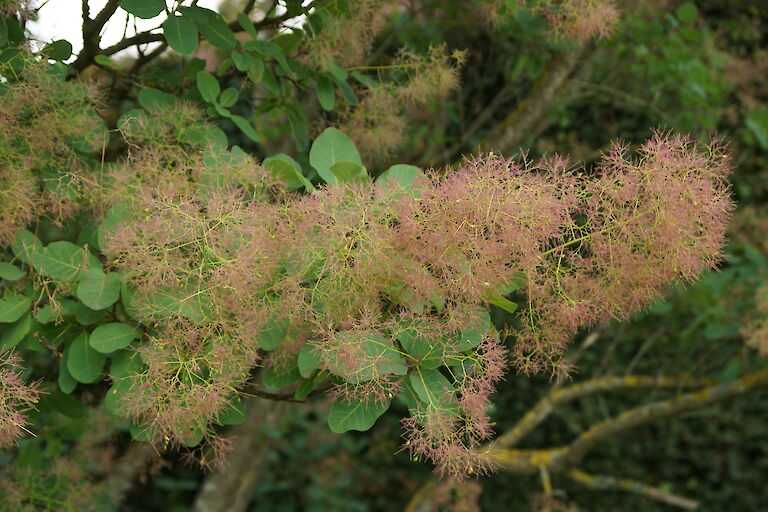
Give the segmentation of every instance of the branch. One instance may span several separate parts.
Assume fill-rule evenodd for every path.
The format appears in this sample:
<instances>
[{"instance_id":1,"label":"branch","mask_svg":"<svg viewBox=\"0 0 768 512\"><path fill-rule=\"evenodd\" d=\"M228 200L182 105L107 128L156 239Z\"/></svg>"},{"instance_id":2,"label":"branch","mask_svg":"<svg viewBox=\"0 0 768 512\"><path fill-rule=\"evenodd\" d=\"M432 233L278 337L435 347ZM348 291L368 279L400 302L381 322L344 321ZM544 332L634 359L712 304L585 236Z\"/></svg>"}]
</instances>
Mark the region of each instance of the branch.
<instances>
[{"instance_id":1,"label":"branch","mask_svg":"<svg viewBox=\"0 0 768 512\"><path fill-rule=\"evenodd\" d=\"M116 503L120 503L138 475L157 454L152 444L145 442L132 442L124 454L116 462L114 466L109 472L107 479L99 484Z\"/></svg>"},{"instance_id":2,"label":"branch","mask_svg":"<svg viewBox=\"0 0 768 512\"><path fill-rule=\"evenodd\" d=\"M618 416L599 423L584 432L568 446L567 463L571 466L578 464L592 448L608 438L645 424L653 422L731 399L758 389L768 388L768 369L752 373L733 381L707 387L695 392L680 395L674 398L650 403L627 410Z\"/></svg>"},{"instance_id":3,"label":"branch","mask_svg":"<svg viewBox=\"0 0 768 512\"><path fill-rule=\"evenodd\" d=\"M263 400L253 399L247 401L247 420L233 429L233 448L222 467L215 470L206 477L192 507L192 512L245 512L253 495L253 487L259 476L259 472L264 469L265 458L270 448L268 430L272 430L279 426L285 414L289 409L286 403L274 403Z\"/></svg>"},{"instance_id":4,"label":"branch","mask_svg":"<svg viewBox=\"0 0 768 512\"><path fill-rule=\"evenodd\" d=\"M102 29L107 22L116 11L119 5L119 0L108 0L104 7L94 19L90 19L90 10L87 0L82 0L82 12L83 24L82 28L83 40L83 48L73 64L76 70L80 71L92 63L95 56L99 53L100 35Z\"/></svg>"},{"instance_id":5,"label":"branch","mask_svg":"<svg viewBox=\"0 0 768 512\"><path fill-rule=\"evenodd\" d=\"M538 449L518 449L505 447L518 442L520 437L535 427L558 405L583 395L603 390L656 386L666 387L695 386L696 379L689 377L648 377L636 376L596 379L580 384L557 390L541 401L513 428L514 433L508 433L489 445L479 450L486 455L500 468L510 473L540 475L543 467L551 474L565 473L573 479L587 474L575 469L591 449L610 438L633 428L721 402L761 389L768 389L768 369L754 372L734 381L718 384L710 384L698 391L683 394L671 399L658 401L630 409L616 417L599 423L581 434L570 445ZM591 485L611 485L644 495L654 494L653 499L662 499L658 489L634 482L606 476L607 480L599 480ZM434 496L435 477L412 497L408 510L428 510ZM701 379L700 384L711 383L706 379Z\"/></svg>"},{"instance_id":6,"label":"branch","mask_svg":"<svg viewBox=\"0 0 768 512\"><path fill-rule=\"evenodd\" d=\"M566 474L573 480L589 488L599 490L621 490L637 494L647 498L681 508L687 510L696 510L699 506L698 502L673 493L668 492L636 481L618 478L612 476L598 475L592 475L577 469L573 469Z\"/></svg>"},{"instance_id":7,"label":"branch","mask_svg":"<svg viewBox=\"0 0 768 512\"><path fill-rule=\"evenodd\" d=\"M143 32L122 40L114 45L99 51L99 54L110 55L114 54L129 47L154 42L164 41L165 39L162 33Z\"/></svg>"},{"instance_id":8,"label":"branch","mask_svg":"<svg viewBox=\"0 0 768 512\"><path fill-rule=\"evenodd\" d=\"M541 121L545 118L557 95L566 85L576 67L586 59L592 53L594 45L589 43L574 50L562 53L554 58L534 83L530 93L518 105L492 132L479 146L479 151L487 151L491 150L503 153L516 151L529 134L539 133Z\"/></svg>"},{"instance_id":9,"label":"branch","mask_svg":"<svg viewBox=\"0 0 768 512\"><path fill-rule=\"evenodd\" d=\"M166 41L163 33L155 33L151 31L145 31L124 39L105 49L99 49L99 38L93 39L93 36L89 36L92 44L85 45L79 56L72 64L76 71L81 71L93 63L96 55L112 55L128 48L148 43ZM88 33L86 26L94 27L101 23L96 32L96 37L102 26L116 10L119 0L110 0L110 2L91 24L84 23L83 33L85 42ZM253 25L257 30L276 25L299 16L299 14L292 14L286 13L278 17L272 18L267 18ZM302 9L301 14L307 13L327 0L316 0ZM235 33L244 31L237 21L232 21L228 27ZM115 8L111 8L113 2ZM198 36L202 39L202 35Z\"/></svg>"},{"instance_id":10,"label":"branch","mask_svg":"<svg viewBox=\"0 0 768 512\"><path fill-rule=\"evenodd\" d=\"M685 375L679 376L656 376L628 375L593 379L566 387L554 390L544 397L520 419L516 425L496 440L494 444L507 448L514 446L548 417L551 413L564 404L589 394L627 389L658 388L692 388L710 385L714 382L710 379L700 379Z\"/></svg>"},{"instance_id":11,"label":"branch","mask_svg":"<svg viewBox=\"0 0 768 512\"><path fill-rule=\"evenodd\" d=\"M242 13L248 16L255 6L256 0L248 0L243 8Z\"/></svg>"},{"instance_id":12,"label":"branch","mask_svg":"<svg viewBox=\"0 0 768 512\"><path fill-rule=\"evenodd\" d=\"M141 55L134 63L131 69L131 73L137 73L143 66L147 64L160 55L166 50L168 46L167 42L163 42L156 48L152 51L145 55Z\"/></svg>"},{"instance_id":13,"label":"branch","mask_svg":"<svg viewBox=\"0 0 768 512\"><path fill-rule=\"evenodd\" d=\"M306 399L296 399L293 391L278 393L269 392L257 387L254 383L250 388L253 396L267 400L278 401L284 401L296 403L306 403ZM307 396L307 399L324 393L333 387L332 382L311 391Z\"/></svg>"}]
</instances>

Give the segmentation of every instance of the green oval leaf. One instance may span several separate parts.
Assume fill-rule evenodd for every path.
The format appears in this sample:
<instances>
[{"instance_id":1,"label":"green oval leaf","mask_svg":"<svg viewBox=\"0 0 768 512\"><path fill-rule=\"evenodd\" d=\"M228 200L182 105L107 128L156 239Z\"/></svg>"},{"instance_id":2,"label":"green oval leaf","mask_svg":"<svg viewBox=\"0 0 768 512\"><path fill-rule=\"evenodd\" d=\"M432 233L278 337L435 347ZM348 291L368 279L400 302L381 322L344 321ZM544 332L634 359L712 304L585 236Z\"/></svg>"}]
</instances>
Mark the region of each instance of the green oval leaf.
<instances>
[{"instance_id":1,"label":"green oval leaf","mask_svg":"<svg viewBox=\"0 0 768 512\"><path fill-rule=\"evenodd\" d=\"M336 433L342 433L350 430L365 431L369 430L375 423L378 418L385 413L391 404L391 400L384 402L374 401L370 402L358 401L338 401L333 403L330 408L328 418L328 423L331 430Z\"/></svg>"},{"instance_id":2,"label":"green oval leaf","mask_svg":"<svg viewBox=\"0 0 768 512\"><path fill-rule=\"evenodd\" d=\"M17 267L16 266L6 262L0 262L0 279L11 281L15 281L21 279L25 274L22 270Z\"/></svg>"},{"instance_id":3,"label":"green oval leaf","mask_svg":"<svg viewBox=\"0 0 768 512\"><path fill-rule=\"evenodd\" d=\"M109 373L113 381L119 381L128 377L141 371L143 364L139 352L130 349L126 350L121 350L116 353L111 355L111 361Z\"/></svg>"},{"instance_id":4,"label":"green oval leaf","mask_svg":"<svg viewBox=\"0 0 768 512\"><path fill-rule=\"evenodd\" d=\"M335 177L335 184L341 184L366 181L370 179L366 169L362 165L346 160L342 160L331 165L329 169L330 173Z\"/></svg>"},{"instance_id":5,"label":"green oval leaf","mask_svg":"<svg viewBox=\"0 0 768 512\"><path fill-rule=\"evenodd\" d=\"M102 368L104 364L106 356L92 348L89 344L87 333L84 332L78 336L65 348L67 368L74 379L82 383L92 383L97 381L101 376Z\"/></svg>"},{"instance_id":6,"label":"green oval leaf","mask_svg":"<svg viewBox=\"0 0 768 512\"><path fill-rule=\"evenodd\" d=\"M350 364L346 361L342 362L332 357L323 361L326 369L351 383L358 383L371 380L384 375L406 375L408 367L404 358L394 345L393 341L375 331L343 331L339 335L355 337L354 341L360 348L359 362Z\"/></svg>"},{"instance_id":7,"label":"green oval leaf","mask_svg":"<svg viewBox=\"0 0 768 512\"><path fill-rule=\"evenodd\" d=\"M264 386L274 389L280 389L301 379L300 373L295 363L285 368L276 368L272 366L265 368L262 374Z\"/></svg>"},{"instance_id":8,"label":"green oval leaf","mask_svg":"<svg viewBox=\"0 0 768 512\"><path fill-rule=\"evenodd\" d=\"M220 93L220 86L217 79L210 73L203 71L199 71L196 76L196 80L199 92L205 101L209 103L215 103Z\"/></svg>"},{"instance_id":9,"label":"green oval leaf","mask_svg":"<svg viewBox=\"0 0 768 512\"><path fill-rule=\"evenodd\" d=\"M337 184L339 179L331 172L330 168L335 164L342 161L347 161L358 164L362 167L362 162L359 153L351 139L337 129L332 127L326 129L313 143L309 155L310 164L315 168L322 179L329 184Z\"/></svg>"},{"instance_id":10,"label":"green oval leaf","mask_svg":"<svg viewBox=\"0 0 768 512\"><path fill-rule=\"evenodd\" d=\"M212 45L225 50L235 48L237 42L234 34L222 17L217 13L208 14L206 23L198 23L199 30L208 41Z\"/></svg>"},{"instance_id":11,"label":"green oval leaf","mask_svg":"<svg viewBox=\"0 0 768 512\"><path fill-rule=\"evenodd\" d=\"M272 319L266 323L266 324L259 334L257 340L260 348L270 351L279 347L282 343L287 333L287 323L283 320Z\"/></svg>"},{"instance_id":12,"label":"green oval leaf","mask_svg":"<svg viewBox=\"0 0 768 512\"><path fill-rule=\"evenodd\" d=\"M222 92L219 98L219 104L224 107L229 107L233 106L236 102L239 94L237 90L233 87L229 87Z\"/></svg>"},{"instance_id":13,"label":"green oval leaf","mask_svg":"<svg viewBox=\"0 0 768 512\"><path fill-rule=\"evenodd\" d=\"M253 23L248 16L241 12L238 12L236 16L238 23L245 32L249 34L252 38L256 39L258 37L258 33Z\"/></svg>"},{"instance_id":14,"label":"green oval leaf","mask_svg":"<svg viewBox=\"0 0 768 512\"><path fill-rule=\"evenodd\" d=\"M416 395L420 401L435 409L445 409L451 407L454 388L445 376L437 369L425 369L417 367L413 372L409 374L409 381Z\"/></svg>"},{"instance_id":15,"label":"green oval leaf","mask_svg":"<svg viewBox=\"0 0 768 512\"><path fill-rule=\"evenodd\" d=\"M115 322L101 325L94 329L89 338L89 343L91 347L99 352L106 354L125 348L135 339L140 336L140 332L132 326L121 323Z\"/></svg>"},{"instance_id":16,"label":"green oval leaf","mask_svg":"<svg viewBox=\"0 0 768 512\"><path fill-rule=\"evenodd\" d=\"M94 310L99 310L107 308L113 304L118 300L121 286L121 281L119 275L112 273L105 274L100 268L93 268L85 272L81 278L76 290L76 295L85 305Z\"/></svg>"},{"instance_id":17,"label":"green oval leaf","mask_svg":"<svg viewBox=\"0 0 768 512\"><path fill-rule=\"evenodd\" d=\"M25 338L30 331L32 326L32 317L30 313L27 313L14 323L6 327L0 338L0 353L9 350L14 347Z\"/></svg>"},{"instance_id":18,"label":"green oval leaf","mask_svg":"<svg viewBox=\"0 0 768 512\"><path fill-rule=\"evenodd\" d=\"M57 40L47 45L40 53L50 59L54 60L63 61L71 57L73 48L71 43L66 40Z\"/></svg>"},{"instance_id":19,"label":"green oval leaf","mask_svg":"<svg viewBox=\"0 0 768 512\"><path fill-rule=\"evenodd\" d=\"M182 16L170 16L162 25L164 35L168 44L171 48L184 55L189 55L195 52L198 47L198 30L195 23Z\"/></svg>"},{"instance_id":20,"label":"green oval leaf","mask_svg":"<svg viewBox=\"0 0 768 512\"><path fill-rule=\"evenodd\" d=\"M229 403L219 415L218 420L221 425L235 425L243 423L246 418L246 412L244 403L237 396L233 401Z\"/></svg>"},{"instance_id":21,"label":"green oval leaf","mask_svg":"<svg viewBox=\"0 0 768 512\"><path fill-rule=\"evenodd\" d=\"M333 110L335 103L335 89L330 79L322 75L317 81L317 87L316 92L320 104L323 109L329 111Z\"/></svg>"},{"instance_id":22,"label":"green oval leaf","mask_svg":"<svg viewBox=\"0 0 768 512\"><path fill-rule=\"evenodd\" d=\"M22 317L24 313L28 311L33 300L29 297L12 292L6 290L3 296L0 300L0 323L11 323L16 322Z\"/></svg>"},{"instance_id":23,"label":"green oval leaf","mask_svg":"<svg viewBox=\"0 0 768 512\"><path fill-rule=\"evenodd\" d=\"M681 22L686 23L691 23L697 19L698 15L698 9L694 3L690 2L686 2L678 7L675 12L676 16Z\"/></svg>"},{"instance_id":24,"label":"green oval leaf","mask_svg":"<svg viewBox=\"0 0 768 512\"><path fill-rule=\"evenodd\" d=\"M176 100L174 96L154 88L150 87L145 87L139 92L138 99L140 105L149 112L158 113L171 108L176 104Z\"/></svg>"},{"instance_id":25,"label":"green oval leaf","mask_svg":"<svg viewBox=\"0 0 768 512\"><path fill-rule=\"evenodd\" d=\"M57 383L61 391L65 393L71 393L75 389L77 385L77 381L73 378L66 365L66 357L67 353L65 352L60 361L59 366L59 374L57 379Z\"/></svg>"},{"instance_id":26,"label":"green oval leaf","mask_svg":"<svg viewBox=\"0 0 768 512\"><path fill-rule=\"evenodd\" d=\"M21 229L17 234L11 248L15 256L19 258L23 262L29 264L31 263L32 255L43 249L43 244L35 235L26 229Z\"/></svg>"},{"instance_id":27,"label":"green oval leaf","mask_svg":"<svg viewBox=\"0 0 768 512\"><path fill-rule=\"evenodd\" d=\"M401 164L397 164L392 166L376 178L376 187L383 191L387 192L410 191L415 197L419 197L425 188L425 175L420 168L412 165Z\"/></svg>"},{"instance_id":28,"label":"green oval leaf","mask_svg":"<svg viewBox=\"0 0 768 512\"><path fill-rule=\"evenodd\" d=\"M260 139L250 122L238 115L230 115L229 117L245 135L255 142L258 142Z\"/></svg>"},{"instance_id":29,"label":"green oval leaf","mask_svg":"<svg viewBox=\"0 0 768 512\"><path fill-rule=\"evenodd\" d=\"M301 349L298 355L298 368L302 377L306 379L310 378L315 370L319 369L321 364L321 360L314 349L313 345L306 343Z\"/></svg>"},{"instance_id":30,"label":"green oval leaf","mask_svg":"<svg viewBox=\"0 0 768 512\"><path fill-rule=\"evenodd\" d=\"M265 159L261 164L271 172L273 176L284 182L285 186L288 190L296 190L303 187L307 190L315 189L310 181L303 175L300 164L288 155L282 153Z\"/></svg>"},{"instance_id":31,"label":"green oval leaf","mask_svg":"<svg viewBox=\"0 0 768 512\"><path fill-rule=\"evenodd\" d=\"M76 279L82 270L87 266L86 251L81 247L66 241L57 241L50 244L42 250L32 253L31 258L31 264L37 270L53 279L61 281L72 281Z\"/></svg>"},{"instance_id":32,"label":"green oval leaf","mask_svg":"<svg viewBox=\"0 0 768 512\"><path fill-rule=\"evenodd\" d=\"M166 8L165 0L121 0L119 4L121 8L139 18L146 19L150 19L159 15Z\"/></svg>"}]
</instances>

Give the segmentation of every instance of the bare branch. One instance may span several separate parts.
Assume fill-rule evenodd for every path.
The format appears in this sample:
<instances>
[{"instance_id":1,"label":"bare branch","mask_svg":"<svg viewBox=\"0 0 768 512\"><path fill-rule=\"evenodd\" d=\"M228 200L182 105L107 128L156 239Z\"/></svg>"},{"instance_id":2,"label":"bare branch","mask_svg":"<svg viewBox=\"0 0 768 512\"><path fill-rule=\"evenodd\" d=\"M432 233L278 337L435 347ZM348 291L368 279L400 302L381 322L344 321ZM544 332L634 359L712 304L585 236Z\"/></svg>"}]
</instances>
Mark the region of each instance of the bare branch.
<instances>
[{"instance_id":1,"label":"bare branch","mask_svg":"<svg viewBox=\"0 0 768 512\"><path fill-rule=\"evenodd\" d=\"M653 377L633 376L621 383L626 377L613 377L598 379L556 390L536 405L513 430L481 450L500 468L510 473L540 475L543 467L550 474L566 474L573 479L587 474L575 469L592 448L614 436L636 427L719 403L761 389L768 389L768 369L764 369L730 382L714 384L710 380L687 377L673 377L665 376ZM696 385L697 380L699 385L710 384L697 391L683 394L671 399L659 401L629 409L618 416L599 423L581 434L570 445L537 449L519 449L503 447L513 445L528 431L533 428L558 405L583 395L602 390L655 386L670 387L688 387ZM627 490L659 500L672 496L659 494L657 489L637 483L610 477L612 480L597 481L594 485L628 486ZM434 496L437 476L423 487L412 497L408 510L427 510Z\"/></svg>"},{"instance_id":2,"label":"bare branch","mask_svg":"<svg viewBox=\"0 0 768 512\"><path fill-rule=\"evenodd\" d=\"M527 135L537 133L541 122L547 115L559 92L568 84L569 80L577 66L591 54L594 46L591 42L575 50L563 52L550 61L543 73L538 77L532 86L531 92L520 102L515 110L509 114L479 146L479 151L515 152L524 141Z\"/></svg>"},{"instance_id":3,"label":"bare branch","mask_svg":"<svg viewBox=\"0 0 768 512\"><path fill-rule=\"evenodd\" d=\"M76 70L80 71L92 63L95 56L99 53L100 35L102 29L118 8L119 4L119 0L108 0L104 7L94 19L90 19L90 9L87 0L82 0L82 12L83 24L82 28L83 40L83 48L73 64Z\"/></svg>"},{"instance_id":4,"label":"bare branch","mask_svg":"<svg viewBox=\"0 0 768 512\"><path fill-rule=\"evenodd\" d=\"M608 438L645 424L695 410L739 396L758 389L768 388L768 369L749 374L737 380L707 387L701 390L681 395L671 399L654 402L630 409L622 413L618 416L599 423L583 433L568 447L567 462L572 467L579 463L590 450Z\"/></svg>"},{"instance_id":5,"label":"bare branch","mask_svg":"<svg viewBox=\"0 0 768 512\"><path fill-rule=\"evenodd\" d=\"M672 493L632 480L617 478L612 476L598 475L592 475L577 469L573 469L566 474L573 480L591 489L606 490L620 490L634 493L650 499L688 510L696 510L699 506L698 502L676 494Z\"/></svg>"},{"instance_id":6,"label":"bare branch","mask_svg":"<svg viewBox=\"0 0 768 512\"><path fill-rule=\"evenodd\" d=\"M629 375L594 379L562 388L556 389L543 398L519 420L517 424L496 440L495 444L501 447L510 447L514 446L541 423L555 410L564 404L589 394L607 391L612 391L637 388L689 388L700 387L713 384L712 379L700 379L685 375L679 376L656 376Z\"/></svg>"},{"instance_id":7,"label":"bare branch","mask_svg":"<svg viewBox=\"0 0 768 512\"><path fill-rule=\"evenodd\" d=\"M260 472L264 470L265 458L270 448L268 429L274 429L279 426L285 414L289 410L287 404L274 404L260 399L251 399L246 402L247 410L246 421L233 429L233 448L226 460L225 465L217 469L206 477L199 491L193 506L193 512L242 512L246 510L252 498L253 485L257 482Z\"/></svg>"}]
</instances>

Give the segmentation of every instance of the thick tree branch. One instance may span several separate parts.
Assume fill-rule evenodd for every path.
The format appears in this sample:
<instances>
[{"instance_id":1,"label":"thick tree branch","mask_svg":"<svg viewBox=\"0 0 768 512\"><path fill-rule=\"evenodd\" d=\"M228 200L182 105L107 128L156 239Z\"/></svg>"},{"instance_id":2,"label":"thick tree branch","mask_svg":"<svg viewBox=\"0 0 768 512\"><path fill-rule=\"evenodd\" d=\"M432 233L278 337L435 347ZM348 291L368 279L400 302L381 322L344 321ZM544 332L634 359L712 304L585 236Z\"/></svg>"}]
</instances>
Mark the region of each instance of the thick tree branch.
<instances>
[{"instance_id":1,"label":"thick tree branch","mask_svg":"<svg viewBox=\"0 0 768 512\"><path fill-rule=\"evenodd\" d=\"M105 6L94 19L90 19L90 12L87 0L82 0L82 12L83 24L82 28L83 40L83 48L77 58L73 65L77 71L80 71L90 64L99 52L99 47L102 28L116 11L119 5L119 0L108 0Z\"/></svg>"},{"instance_id":2,"label":"thick tree branch","mask_svg":"<svg viewBox=\"0 0 768 512\"><path fill-rule=\"evenodd\" d=\"M568 448L567 463L572 466L578 464L590 450L606 439L642 425L705 407L731 399L758 389L768 388L768 370L762 370L748 375L736 380L704 388L699 391L683 394L671 399L654 402L630 409L615 417L597 424L580 435Z\"/></svg>"},{"instance_id":3,"label":"thick tree branch","mask_svg":"<svg viewBox=\"0 0 768 512\"><path fill-rule=\"evenodd\" d=\"M539 449L520 449L510 448L524 435L537 425L559 405L589 393L618 389L650 387L689 387L697 385L697 379L689 377L652 377L632 376L598 379L557 390L541 401L509 432L481 450L501 469L510 473L538 475L544 467L549 474L564 474L593 488L610 488L621 489L647 496L657 500L678 499L678 506L695 504L690 500L666 493L647 485L611 477L594 477L591 481L586 473L578 470L578 466L591 449L611 438L634 428L732 399L757 390L768 389L768 369L754 372L734 381L716 384L706 379L698 380L698 384L705 386L697 391L682 394L670 399L658 401L632 408L615 417L596 424L581 434L569 445ZM413 496L408 510L428 510L427 505L431 503L436 487L434 480L429 482Z\"/></svg>"},{"instance_id":4,"label":"thick tree branch","mask_svg":"<svg viewBox=\"0 0 768 512\"><path fill-rule=\"evenodd\" d=\"M518 423L495 441L496 446L508 448L514 446L548 417L551 413L564 404L589 394L607 391L615 391L627 389L656 388L687 388L700 387L713 384L713 380L696 378L689 376L656 376L628 375L593 379L554 390L538 401L536 405L526 413Z\"/></svg>"},{"instance_id":5,"label":"thick tree branch","mask_svg":"<svg viewBox=\"0 0 768 512\"><path fill-rule=\"evenodd\" d=\"M546 68L533 84L531 91L505 119L491 133L479 146L479 151L494 151L504 153L510 153L517 150L529 134L537 134L540 130L540 124L546 117L559 92L568 84L574 70L592 54L594 46L591 42L574 50L561 53L551 60Z\"/></svg>"},{"instance_id":6,"label":"thick tree branch","mask_svg":"<svg viewBox=\"0 0 768 512\"><path fill-rule=\"evenodd\" d=\"M227 458L224 466L214 471L207 476L198 494L191 512L245 512L251 500L253 487L263 467L265 457L270 447L266 430L278 427L289 405L284 402L276 403L258 399L250 399L246 401L247 407L247 420L233 430L233 448Z\"/></svg>"}]
</instances>

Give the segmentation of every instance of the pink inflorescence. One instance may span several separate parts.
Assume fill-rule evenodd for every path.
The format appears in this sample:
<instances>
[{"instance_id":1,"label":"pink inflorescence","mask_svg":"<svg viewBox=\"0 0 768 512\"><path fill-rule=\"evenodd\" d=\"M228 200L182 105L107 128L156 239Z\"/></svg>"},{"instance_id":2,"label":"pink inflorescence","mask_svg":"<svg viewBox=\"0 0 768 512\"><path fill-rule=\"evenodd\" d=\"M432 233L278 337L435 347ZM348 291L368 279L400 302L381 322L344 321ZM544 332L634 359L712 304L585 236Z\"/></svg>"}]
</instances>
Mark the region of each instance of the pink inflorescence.
<instances>
[{"instance_id":1,"label":"pink inflorescence","mask_svg":"<svg viewBox=\"0 0 768 512\"><path fill-rule=\"evenodd\" d=\"M26 384L22 376L23 369L20 365L20 358L11 353L0 355L0 447L12 446L25 432L29 432L26 428L27 420L25 412L29 410L38 400L40 393L37 383Z\"/></svg>"},{"instance_id":2,"label":"pink inflorescence","mask_svg":"<svg viewBox=\"0 0 768 512\"><path fill-rule=\"evenodd\" d=\"M252 199L244 188L205 189L197 184L179 192L161 187L137 192L131 217L108 242L107 253L138 289L136 301L150 307L157 293L185 293L202 303L201 310L181 321L147 315L153 327L148 344L140 351L145 370L125 383L124 413L150 427L152 435L185 444L192 433L205 433L259 360L262 348L271 350L264 364L288 370L302 351L316 361L314 369L333 375L331 394L336 400L389 402L395 395L422 395L410 403L411 417L403 422L406 449L416 458L432 460L443 473L458 476L486 471L491 467L481 445L493 434L488 413L489 398L511 362L517 372L568 371L563 350L576 329L610 318L623 319L646 306L671 283L690 280L719 260L731 206L727 182L728 162L719 145L702 148L685 137L657 134L631 158L626 147L616 144L591 172L575 169L559 156L536 162L510 160L491 154L467 161L458 171L417 181L418 193L387 184L357 183L325 188L295 199L273 194ZM512 340L502 340L491 326L485 306L514 291L521 305L521 321ZM282 333L276 346L259 346L259 333L276 328Z\"/></svg>"}]
</instances>

